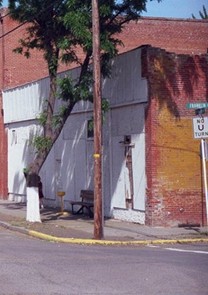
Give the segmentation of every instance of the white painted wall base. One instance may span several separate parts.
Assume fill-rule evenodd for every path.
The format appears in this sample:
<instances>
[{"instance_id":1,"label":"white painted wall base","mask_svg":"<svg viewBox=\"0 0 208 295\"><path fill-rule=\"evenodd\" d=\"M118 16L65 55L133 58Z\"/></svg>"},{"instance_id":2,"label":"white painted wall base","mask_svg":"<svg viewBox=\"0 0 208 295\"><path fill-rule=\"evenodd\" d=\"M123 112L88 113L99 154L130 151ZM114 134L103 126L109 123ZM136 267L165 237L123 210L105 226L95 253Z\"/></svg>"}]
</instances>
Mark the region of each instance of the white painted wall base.
<instances>
[{"instance_id":1,"label":"white painted wall base","mask_svg":"<svg viewBox=\"0 0 208 295\"><path fill-rule=\"evenodd\" d=\"M19 202L21 203L25 203L26 201L26 195L21 195L13 193L11 193L13 194L9 193L8 198L9 201L11 201L19 203Z\"/></svg>"},{"instance_id":2,"label":"white painted wall base","mask_svg":"<svg viewBox=\"0 0 208 295\"><path fill-rule=\"evenodd\" d=\"M145 224L145 212L141 212L137 210L128 209L124 209L114 208L113 211L113 218L125 221L137 223L141 224Z\"/></svg>"}]
</instances>

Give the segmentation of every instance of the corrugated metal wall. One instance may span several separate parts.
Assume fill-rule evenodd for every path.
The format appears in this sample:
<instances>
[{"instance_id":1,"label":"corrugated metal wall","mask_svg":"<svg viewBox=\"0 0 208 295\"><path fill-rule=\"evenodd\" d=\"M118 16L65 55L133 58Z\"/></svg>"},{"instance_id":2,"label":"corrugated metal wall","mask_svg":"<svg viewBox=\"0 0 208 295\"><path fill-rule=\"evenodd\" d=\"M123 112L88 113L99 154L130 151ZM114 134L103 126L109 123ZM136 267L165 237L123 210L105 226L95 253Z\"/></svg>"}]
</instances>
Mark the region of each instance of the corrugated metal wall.
<instances>
[{"instance_id":1,"label":"corrugated metal wall","mask_svg":"<svg viewBox=\"0 0 208 295\"><path fill-rule=\"evenodd\" d=\"M145 175L145 150L144 127L144 111L147 100L147 87L146 80L141 77L141 50L137 49L117 57L113 62L112 77L103 81L103 96L109 100L110 110L106 115L103 126L103 183L105 215L110 216L115 215L119 218L143 222L144 218L144 207L146 180ZM66 194L65 199L65 207L70 208L68 200L78 199L81 189L93 188L93 139L87 137L87 123L92 117L92 104L88 102L79 102L68 119L58 139L54 145L48 157L41 170L41 175L43 183L43 188L47 203L54 206L58 205L59 200L55 194L61 185ZM25 182L22 170L34 156L30 141L31 134L40 131L37 125L36 117L41 111L48 94L49 82L47 78L13 89L4 92L5 123L7 124L9 136L8 142L9 146L9 189L11 196L25 194ZM124 182L125 150L121 143L125 136L131 136L133 146L132 155L133 184L134 188L133 205L131 210L127 210L125 201ZM69 72L73 77L77 76L79 68ZM142 217L139 215L143 212Z\"/></svg>"}]
</instances>

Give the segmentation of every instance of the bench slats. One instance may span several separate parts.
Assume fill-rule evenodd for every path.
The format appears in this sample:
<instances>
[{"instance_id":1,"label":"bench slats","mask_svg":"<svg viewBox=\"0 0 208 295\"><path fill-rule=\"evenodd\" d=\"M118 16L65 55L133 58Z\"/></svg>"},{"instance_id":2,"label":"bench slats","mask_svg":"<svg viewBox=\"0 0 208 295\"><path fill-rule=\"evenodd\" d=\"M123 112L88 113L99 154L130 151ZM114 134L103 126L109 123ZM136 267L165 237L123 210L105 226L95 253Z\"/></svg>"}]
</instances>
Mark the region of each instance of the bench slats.
<instances>
[{"instance_id":1,"label":"bench slats","mask_svg":"<svg viewBox=\"0 0 208 295\"><path fill-rule=\"evenodd\" d=\"M87 200L93 202L94 202L94 192L91 190L81 190L80 195L80 199L81 197L82 201Z\"/></svg>"},{"instance_id":2,"label":"bench slats","mask_svg":"<svg viewBox=\"0 0 208 295\"><path fill-rule=\"evenodd\" d=\"M75 214L83 214L84 212L84 208L86 208L90 217L92 218L94 214L93 215L94 199L94 192L91 190L81 190L80 195L81 201L70 201L70 203L72 207L72 213ZM74 205L80 206L80 207L75 213L74 209Z\"/></svg>"}]
</instances>

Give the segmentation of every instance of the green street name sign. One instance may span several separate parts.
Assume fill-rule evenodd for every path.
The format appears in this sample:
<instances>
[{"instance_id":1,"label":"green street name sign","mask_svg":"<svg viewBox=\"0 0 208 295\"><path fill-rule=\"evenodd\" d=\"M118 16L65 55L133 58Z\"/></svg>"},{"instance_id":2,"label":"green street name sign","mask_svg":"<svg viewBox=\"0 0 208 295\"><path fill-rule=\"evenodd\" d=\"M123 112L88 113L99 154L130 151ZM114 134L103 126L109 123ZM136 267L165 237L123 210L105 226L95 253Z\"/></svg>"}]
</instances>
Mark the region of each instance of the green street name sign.
<instances>
[{"instance_id":1,"label":"green street name sign","mask_svg":"<svg viewBox=\"0 0 208 295\"><path fill-rule=\"evenodd\" d=\"M208 108L208 102L198 102L196 103L187 103L186 106L187 109L197 109Z\"/></svg>"}]
</instances>

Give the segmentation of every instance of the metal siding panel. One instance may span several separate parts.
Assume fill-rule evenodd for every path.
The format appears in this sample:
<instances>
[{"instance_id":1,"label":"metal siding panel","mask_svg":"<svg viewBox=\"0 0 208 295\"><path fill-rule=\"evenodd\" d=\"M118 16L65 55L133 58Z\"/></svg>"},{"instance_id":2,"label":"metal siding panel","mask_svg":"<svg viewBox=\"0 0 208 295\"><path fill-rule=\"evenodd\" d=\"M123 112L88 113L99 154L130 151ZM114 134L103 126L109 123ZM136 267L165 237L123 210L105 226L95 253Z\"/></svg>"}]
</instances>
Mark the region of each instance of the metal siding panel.
<instances>
[{"instance_id":1,"label":"metal siding panel","mask_svg":"<svg viewBox=\"0 0 208 295\"><path fill-rule=\"evenodd\" d=\"M139 134L143 132L144 132L144 113L143 108L145 107L141 104L136 104L138 105L132 105L124 107L116 108L112 110L112 119L111 117L112 123L112 134L113 136L122 135Z\"/></svg>"},{"instance_id":2,"label":"metal siding panel","mask_svg":"<svg viewBox=\"0 0 208 295\"><path fill-rule=\"evenodd\" d=\"M113 205L124 207L124 200L116 198L120 196L120 191L123 186L121 171L122 172L123 151L118 142L125 135L139 134L144 132L144 119L143 104L136 104L147 100L146 94L145 81L141 78L140 49L118 57L115 63L114 73L119 75L114 78L104 81L104 89L109 96L107 97L104 90L103 96L111 100L110 104L113 106L124 104L125 107L121 107L113 108L112 113L112 129L111 127L113 146L113 161L118 161L112 165L118 166L116 171L114 171L112 192L113 198ZM63 177L66 191L66 200L71 199L72 195L79 195L80 189L89 185L88 179L91 173L91 160L89 160L91 148L86 146L86 120L91 117L91 113L85 111L92 108L92 103L80 102L66 123L60 137L57 140L41 170L46 179L45 188L46 196L52 200L56 199L56 159L61 159L61 173ZM43 102L47 98L49 89L48 78L7 91L3 92L5 115L5 123L10 123L14 121L21 121L17 124L25 124L22 121L35 118L42 107ZM18 164L14 170L14 174L22 173L22 159L18 155ZM135 191L138 196L145 191L145 182L142 178L142 187ZM25 150L23 141L21 148L9 151L10 155L17 151L20 155ZM139 147L144 151L144 136L140 136L138 140ZM135 204L139 209L143 208L144 198L137 202L135 198ZM138 166L138 150L136 149L135 158L135 170ZM142 170L145 164L145 159L142 160L144 153L140 153L139 158L142 162ZM75 78L79 69L76 69L71 74ZM9 164L10 170L13 169L12 159ZM121 177L121 184L117 183L119 177ZM120 156L115 160L119 149ZM138 178L140 182L142 176L139 174ZM14 175L9 176L11 182ZM134 62L137 57L138 65ZM127 105L133 101L134 105ZM109 136L105 139L109 142ZM119 192L116 197L115 191ZM78 110L78 113L73 113ZM84 156L80 157L81 153Z\"/></svg>"},{"instance_id":3,"label":"metal siding panel","mask_svg":"<svg viewBox=\"0 0 208 295\"><path fill-rule=\"evenodd\" d=\"M94 159L93 155L94 149L94 141L92 140L86 140L86 165L87 171L86 188L88 189L92 189L93 191L94 185Z\"/></svg>"},{"instance_id":4,"label":"metal siding panel","mask_svg":"<svg viewBox=\"0 0 208 295\"><path fill-rule=\"evenodd\" d=\"M57 199L56 195L57 185L56 181L57 179L57 170L55 158L55 154L54 147L53 147L49 154L47 158L47 162L46 160L41 168L40 175L42 179L43 176L43 188L45 193L45 197L50 200L55 200ZM45 178L45 183L44 181Z\"/></svg>"},{"instance_id":5,"label":"metal siding panel","mask_svg":"<svg viewBox=\"0 0 208 295\"><path fill-rule=\"evenodd\" d=\"M80 139L78 144L76 148L75 149L75 156L74 160L76 164L75 167L75 173L74 177L75 183L75 191L76 195L80 196L80 190L82 189L86 189L87 187L87 169L86 150L86 140Z\"/></svg>"},{"instance_id":6,"label":"metal siding panel","mask_svg":"<svg viewBox=\"0 0 208 295\"><path fill-rule=\"evenodd\" d=\"M103 97L104 97L110 100L110 105L113 106L124 103L134 102L143 102L147 101L147 83L145 79L141 78L141 48L118 56L113 62L112 77L103 81ZM49 79L45 78L35 82L28 84L3 92L4 118L4 122L7 123L19 121L35 119L42 110L43 105L49 94ZM92 103L80 101L74 108L73 112L88 110L92 110ZM60 74L59 77L69 75L75 80L80 70L80 68L73 69L74 70ZM61 100L56 102L56 111L62 103Z\"/></svg>"},{"instance_id":7,"label":"metal siding panel","mask_svg":"<svg viewBox=\"0 0 208 295\"><path fill-rule=\"evenodd\" d=\"M111 106L133 102L147 102L148 97L147 94L147 80L141 77L141 49L137 49L130 52L117 56L112 62L112 71L111 78L104 79L103 84L103 97L109 99Z\"/></svg>"},{"instance_id":8,"label":"metal siding panel","mask_svg":"<svg viewBox=\"0 0 208 295\"><path fill-rule=\"evenodd\" d=\"M25 184L26 186L25 179L23 173L23 169L32 161L35 155L34 151L29 141L29 136L32 129L35 133L39 129L36 124L32 124L28 125L24 122L21 126L20 123L14 123L9 126L8 133L8 187L10 193L19 194L25 194Z\"/></svg>"},{"instance_id":9,"label":"metal siding panel","mask_svg":"<svg viewBox=\"0 0 208 295\"><path fill-rule=\"evenodd\" d=\"M75 168L76 164L75 160L75 156L76 144L74 148L74 140L64 140L63 150L62 155L62 167L64 175L65 175L64 180L64 186L66 190L66 200L72 200L74 199L76 195L75 178ZM78 194L77 197L79 198Z\"/></svg>"},{"instance_id":10,"label":"metal siding panel","mask_svg":"<svg viewBox=\"0 0 208 295\"><path fill-rule=\"evenodd\" d=\"M132 135L132 142L135 146L132 150L132 155L133 175L134 196L134 202L133 200L134 205L134 209L143 210L145 210L145 204L146 186L146 182L145 161L145 136L143 132L142 134Z\"/></svg>"},{"instance_id":11,"label":"metal siding panel","mask_svg":"<svg viewBox=\"0 0 208 295\"><path fill-rule=\"evenodd\" d=\"M42 97L40 97L41 89L44 85L42 85L43 81L41 79L40 81L19 87L12 90L4 91L3 95L4 119L4 123L8 123L28 120L35 119L42 109L42 105L43 101Z\"/></svg>"},{"instance_id":12,"label":"metal siding panel","mask_svg":"<svg viewBox=\"0 0 208 295\"><path fill-rule=\"evenodd\" d=\"M124 147L121 142L124 140L124 135L131 135L132 142L135 146L132 150L133 179L134 193L134 209L145 210L145 195L146 185L145 162L145 146L144 123L145 125L144 116L144 105L135 105L131 106L113 109L111 118L112 126L111 130L112 134L112 190L112 203L111 208L115 207L120 208L125 208L125 162Z\"/></svg>"},{"instance_id":13,"label":"metal siding panel","mask_svg":"<svg viewBox=\"0 0 208 295\"><path fill-rule=\"evenodd\" d=\"M123 147L118 143L123 140L123 136L116 136L112 138L112 188L111 190L112 192L111 209L115 208L113 207L121 208L125 209L126 206L125 201L124 180L124 165L125 167L124 158L124 152Z\"/></svg>"},{"instance_id":14,"label":"metal siding panel","mask_svg":"<svg viewBox=\"0 0 208 295\"><path fill-rule=\"evenodd\" d=\"M79 140L81 138L86 138L87 128L87 121L86 114L80 113L76 113L78 114L71 114L67 121L67 125L66 123L63 130L63 138L64 140L75 139Z\"/></svg>"}]
</instances>

